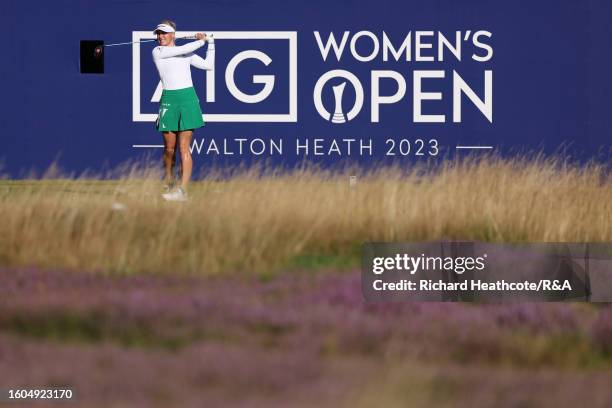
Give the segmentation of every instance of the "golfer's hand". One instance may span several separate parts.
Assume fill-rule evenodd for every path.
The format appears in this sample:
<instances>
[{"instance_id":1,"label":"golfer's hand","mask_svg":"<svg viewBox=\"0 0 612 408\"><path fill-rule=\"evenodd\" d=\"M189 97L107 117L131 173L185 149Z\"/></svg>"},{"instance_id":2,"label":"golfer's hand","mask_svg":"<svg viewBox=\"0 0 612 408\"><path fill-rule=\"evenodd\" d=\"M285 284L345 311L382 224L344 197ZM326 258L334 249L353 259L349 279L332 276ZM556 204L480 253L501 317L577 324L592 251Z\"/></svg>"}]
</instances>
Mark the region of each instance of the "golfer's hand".
<instances>
[{"instance_id":1,"label":"golfer's hand","mask_svg":"<svg viewBox=\"0 0 612 408\"><path fill-rule=\"evenodd\" d=\"M196 39L199 40L206 40L206 35L202 33L197 33L195 36Z\"/></svg>"}]
</instances>

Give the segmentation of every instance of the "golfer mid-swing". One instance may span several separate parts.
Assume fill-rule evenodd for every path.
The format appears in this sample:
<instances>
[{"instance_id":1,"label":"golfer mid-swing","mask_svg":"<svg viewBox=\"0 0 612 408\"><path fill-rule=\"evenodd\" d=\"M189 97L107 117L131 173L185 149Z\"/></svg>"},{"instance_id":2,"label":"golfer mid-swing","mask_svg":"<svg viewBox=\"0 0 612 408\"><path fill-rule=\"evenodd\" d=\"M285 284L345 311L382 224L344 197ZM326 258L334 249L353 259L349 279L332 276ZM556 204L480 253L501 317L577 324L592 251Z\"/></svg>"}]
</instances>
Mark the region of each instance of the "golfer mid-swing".
<instances>
[{"instance_id":1,"label":"golfer mid-swing","mask_svg":"<svg viewBox=\"0 0 612 408\"><path fill-rule=\"evenodd\" d=\"M204 125L198 98L194 89L191 76L190 65L206 70L212 70L214 66L214 49L213 38L202 33L196 34L196 41L180 46L175 46L175 35L176 27L175 23L169 20L164 20L154 30L159 46L155 47L152 53L153 60L159 73L163 89L157 123L157 130L163 133L164 141L164 147L165 183L168 191L162 195L164 199L172 201L185 201L187 197L187 186L191 176L193 165L190 149L193 131ZM173 168L175 160L175 149L178 137L181 161L181 184L173 189ZM207 40L209 44L206 59L200 57L193 52L203 46Z\"/></svg>"}]
</instances>

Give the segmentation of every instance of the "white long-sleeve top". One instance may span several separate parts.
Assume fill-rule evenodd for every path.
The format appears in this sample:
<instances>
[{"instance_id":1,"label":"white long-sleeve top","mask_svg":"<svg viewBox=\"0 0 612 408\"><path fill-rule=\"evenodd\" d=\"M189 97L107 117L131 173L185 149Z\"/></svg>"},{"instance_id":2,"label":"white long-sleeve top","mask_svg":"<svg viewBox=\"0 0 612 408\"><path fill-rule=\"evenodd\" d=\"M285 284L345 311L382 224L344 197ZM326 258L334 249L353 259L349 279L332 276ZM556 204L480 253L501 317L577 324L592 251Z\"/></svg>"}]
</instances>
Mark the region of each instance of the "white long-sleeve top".
<instances>
[{"instance_id":1,"label":"white long-sleeve top","mask_svg":"<svg viewBox=\"0 0 612 408\"><path fill-rule=\"evenodd\" d=\"M205 40L197 40L181 46L159 46L154 48L152 52L153 59L159 74L162 83L163 89L171 90L187 88L193 86L190 67L192 65L197 68L205 70L210 70L214 69L214 44L209 44L205 60L193 52L205 44Z\"/></svg>"}]
</instances>

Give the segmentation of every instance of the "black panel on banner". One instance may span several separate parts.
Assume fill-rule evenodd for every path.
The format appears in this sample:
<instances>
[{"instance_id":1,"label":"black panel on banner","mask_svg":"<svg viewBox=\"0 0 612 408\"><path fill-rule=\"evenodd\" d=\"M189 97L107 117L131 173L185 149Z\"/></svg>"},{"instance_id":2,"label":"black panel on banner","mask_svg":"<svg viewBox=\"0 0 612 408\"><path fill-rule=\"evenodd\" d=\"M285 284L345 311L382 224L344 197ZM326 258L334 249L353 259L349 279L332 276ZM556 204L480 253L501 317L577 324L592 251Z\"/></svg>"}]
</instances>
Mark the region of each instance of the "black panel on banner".
<instances>
[{"instance_id":1,"label":"black panel on banner","mask_svg":"<svg viewBox=\"0 0 612 408\"><path fill-rule=\"evenodd\" d=\"M80 40L80 72L90 74L90 73L99 74L104 74L104 42L99 40Z\"/></svg>"}]
</instances>

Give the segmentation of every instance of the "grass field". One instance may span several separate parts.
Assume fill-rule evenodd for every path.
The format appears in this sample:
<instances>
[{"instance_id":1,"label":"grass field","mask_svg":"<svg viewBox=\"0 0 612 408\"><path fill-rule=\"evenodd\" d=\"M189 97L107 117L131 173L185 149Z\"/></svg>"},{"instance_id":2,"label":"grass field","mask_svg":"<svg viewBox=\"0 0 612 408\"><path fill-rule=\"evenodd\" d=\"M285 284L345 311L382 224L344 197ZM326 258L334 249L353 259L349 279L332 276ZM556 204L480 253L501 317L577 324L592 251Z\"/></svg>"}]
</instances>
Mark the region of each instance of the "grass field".
<instances>
[{"instance_id":1,"label":"grass field","mask_svg":"<svg viewBox=\"0 0 612 408\"><path fill-rule=\"evenodd\" d=\"M612 406L612 307L577 303L480 305L463 303L363 303L358 261L362 241L410 241L460 239L494 242L585 241L612 242L612 183L605 169L595 166L571 167L555 161L486 159L447 163L436 170L386 168L369 172L327 173L321 170L302 170L284 174L255 170L205 178L192 184L188 203L166 203L159 198L162 186L155 170L131 169L115 180L54 178L0 182L0 388L68 386L75 390L78 406L97 407L239 406L266 407L423 407L513 407ZM349 187L348 176L358 174L357 186Z\"/></svg>"},{"instance_id":2,"label":"grass field","mask_svg":"<svg viewBox=\"0 0 612 408\"><path fill-rule=\"evenodd\" d=\"M63 179L0 181L0 264L8 266L31 266L97 270L114 273L194 273L208 275L239 272L265 274L286 270L288 266L330 261L355 266L362 241L411 241L458 239L505 242L542 241L612 241L612 182L601 167L572 168L553 161L505 161L498 158L447 164L436 171L425 172L417 168L408 171L387 168L359 175L356 188L349 188L348 175L308 170L277 174L253 170L222 179L212 177L193 183L190 189L191 201L181 204L164 202L160 197L161 185L156 171L142 169L126 173L121 180Z\"/></svg>"}]
</instances>

